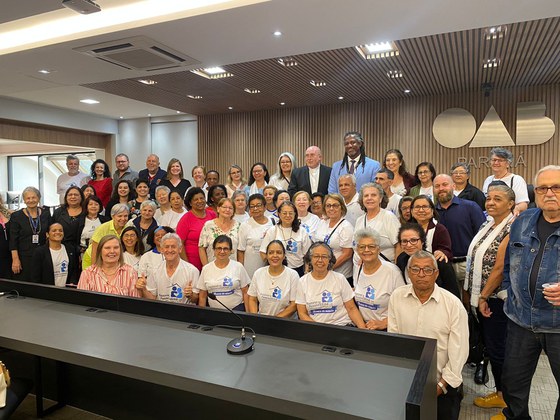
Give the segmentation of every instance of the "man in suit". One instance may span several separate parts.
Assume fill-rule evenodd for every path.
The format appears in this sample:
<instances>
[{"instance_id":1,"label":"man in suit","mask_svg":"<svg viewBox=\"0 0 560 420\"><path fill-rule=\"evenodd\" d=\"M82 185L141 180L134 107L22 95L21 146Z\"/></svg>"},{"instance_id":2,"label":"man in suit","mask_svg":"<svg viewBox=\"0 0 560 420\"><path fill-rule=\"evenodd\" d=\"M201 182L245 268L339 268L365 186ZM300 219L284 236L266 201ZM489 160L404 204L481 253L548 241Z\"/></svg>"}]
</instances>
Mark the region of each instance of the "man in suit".
<instances>
[{"instance_id":1,"label":"man in suit","mask_svg":"<svg viewBox=\"0 0 560 420\"><path fill-rule=\"evenodd\" d=\"M292 172L291 180L288 189L290 196L292 196L299 191L306 191L310 195L316 192L320 192L324 194L328 194L328 186L332 168L321 164L322 154L320 149L316 146L310 146L305 153L305 158L306 166L299 167Z\"/></svg>"},{"instance_id":2,"label":"man in suit","mask_svg":"<svg viewBox=\"0 0 560 420\"><path fill-rule=\"evenodd\" d=\"M363 184L373 182L377 173L381 168L380 163L366 156L364 145L364 140L361 134L355 131L351 131L344 135L344 143L345 153L342 160L335 162L333 166L328 188L329 193L338 193L338 180L341 175L348 174L354 175L356 179L356 187L358 192Z\"/></svg>"}]
</instances>

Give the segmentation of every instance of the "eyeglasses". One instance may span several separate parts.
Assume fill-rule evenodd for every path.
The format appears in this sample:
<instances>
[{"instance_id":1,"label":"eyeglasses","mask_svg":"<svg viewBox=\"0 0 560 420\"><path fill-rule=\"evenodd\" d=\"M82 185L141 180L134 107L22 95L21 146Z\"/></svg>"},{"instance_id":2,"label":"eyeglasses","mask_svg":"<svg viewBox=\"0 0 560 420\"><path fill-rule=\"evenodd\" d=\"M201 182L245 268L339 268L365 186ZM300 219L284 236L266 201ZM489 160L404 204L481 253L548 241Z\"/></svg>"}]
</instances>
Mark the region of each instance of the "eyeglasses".
<instances>
[{"instance_id":1,"label":"eyeglasses","mask_svg":"<svg viewBox=\"0 0 560 420\"><path fill-rule=\"evenodd\" d=\"M331 204L326 204L325 207L327 209L334 209L339 208L342 206L338 203L335 203Z\"/></svg>"},{"instance_id":2,"label":"eyeglasses","mask_svg":"<svg viewBox=\"0 0 560 420\"><path fill-rule=\"evenodd\" d=\"M376 245L364 244L366 245L358 245L357 248L360 251L370 250L374 250L380 246Z\"/></svg>"},{"instance_id":3,"label":"eyeglasses","mask_svg":"<svg viewBox=\"0 0 560 420\"><path fill-rule=\"evenodd\" d=\"M293 212L281 212L280 215L284 216L288 216L290 217L295 215L295 213Z\"/></svg>"},{"instance_id":4,"label":"eyeglasses","mask_svg":"<svg viewBox=\"0 0 560 420\"><path fill-rule=\"evenodd\" d=\"M125 239L136 239L137 237L137 235L133 233L131 234L126 234L122 236Z\"/></svg>"},{"instance_id":5,"label":"eyeglasses","mask_svg":"<svg viewBox=\"0 0 560 420\"><path fill-rule=\"evenodd\" d=\"M413 210L420 210L424 211L431 210L431 206L427 205L420 205L412 207Z\"/></svg>"},{"instance_id":6,"label":"eyeglasses","mask_svg":"<svg viewBox=\"0 0 560 420\"><path fill-rule=\"evenodd\" d=\"M493 163L503 163L507 161L506 159L498 158L494 158L490 159L490 162Z\"/></svg>"},{"instance_id":7,"label":"eyeglasses","mask_svg":"<svg viewBox=\"0 0 560 420\"><path fill-rule=\"evenodd\" d=\"M312 259L317 260L322 260L320 259L328 260L329 258L329 256L327 255L312 255Z\"/></svg>"},{"instance_id":8,"label":"eyeglasses","mask_svg":"<svg viewBox=\"0 0 560 420\"><path fill-rule=\"evenodd\" d=\"M217 252L229 252L230 250L230 248L228 247L217 247L213 249Z\"/></svg>"},{"instance_id":9,"label":"eyeglasses","mask_svg":"<svg viewBox=\"0 0 560 420\"><path fill-rule=\"evenodd\" d=\"M400 241L400 244L403 246L405 246L410 243L412 245L416 245L420 239L421 238L412 238L410 239L404 239Z\"/></svg>"},{"instance_id":10,"label":"eyeglasses","mask_svg":"<svg viewBox=\"0 0 560 420\"><path fill-rule=\"evenodd\" d=\"M555 185L551 186L542 186L534 187L534 191L538 194L541 195L543 195L547 194L548 190L550 190L554 193L556 194L560 193L560 185Z\"/></svg>"},{"instance_id":11,"label":"eyeglasses","mask_svg":"<svg viewBox=\"0 0 560 420\"><path fill-rule=\"evenodd\" d=\"M418 175L422 175L431 174L431 171L427 170L422 170L424 171L418 171Z\"/></svg>"},{"instance_id":12,"label":"eyeglasses","mask_svg":"<svg viewBox=\"0 0 560 420\"><path fill-rule=\"evenodd\" d=\"M467 175L467 172L465 171L454 171L450 174L455 175Z\"/></svg>"},{"instance_id":13,"label":"eyeglasses","mask_svg":"<svg viewBox=\"0 0 560 420\"><path fill-rule=\"evenodd\" d=\"M416 275L423 271L424 275L429 276L435 273L436 269L430 267L426 267L420 268L422 267L411 266L413 267L409 267L409 272Z\"/></svg>"},{"instance_id":14,"label":"eyeglasses","mask_svg":"<svg viewBox=\"0 0 560 420\"><path fill-rule=\"evenodd\" d=\"M252 210L256 210L263 207L263 205L261 204L255 204L257 205L253 205L249 206L249 209Z\"/></svg>"}]
</instances>

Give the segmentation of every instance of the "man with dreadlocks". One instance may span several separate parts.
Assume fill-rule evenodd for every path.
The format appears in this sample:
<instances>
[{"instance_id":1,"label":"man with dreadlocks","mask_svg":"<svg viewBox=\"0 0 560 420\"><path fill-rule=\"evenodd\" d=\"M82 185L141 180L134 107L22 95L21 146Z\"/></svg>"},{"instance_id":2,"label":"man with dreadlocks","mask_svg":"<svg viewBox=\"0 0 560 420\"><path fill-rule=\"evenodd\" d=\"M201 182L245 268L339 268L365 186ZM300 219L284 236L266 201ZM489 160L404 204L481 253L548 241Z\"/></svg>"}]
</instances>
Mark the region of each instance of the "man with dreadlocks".
<instances>
[{"instance_id":1,"label":"man with dreadlocks","mask_svg":"<svg viewBox=\"0 0 560 420\"><path fill-rule=\"evenodd\" d=\"M366 156L363 137L359 132L353 131L344 134L344 141L345 153L343 159L334 163L332 169L328 189L328 193L338 193L338 180L341 175L348 174L353 174L356 179L356 187L358 191L363 184L373 182L377 173L381 168L380 163Z\"/></svg>"}]
</instances>

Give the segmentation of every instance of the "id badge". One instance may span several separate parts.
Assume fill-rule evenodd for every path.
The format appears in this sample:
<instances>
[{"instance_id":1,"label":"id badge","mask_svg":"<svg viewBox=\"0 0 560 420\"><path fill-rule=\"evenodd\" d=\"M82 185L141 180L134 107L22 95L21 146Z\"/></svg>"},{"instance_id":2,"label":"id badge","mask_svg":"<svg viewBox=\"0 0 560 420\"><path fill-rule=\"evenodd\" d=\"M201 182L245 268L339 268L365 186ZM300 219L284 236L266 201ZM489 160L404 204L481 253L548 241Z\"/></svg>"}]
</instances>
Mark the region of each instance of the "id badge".
<instances>
[{"instance_id":1,"label":"id badge","mask_svg":"<svg viewBox=\"0 0 560 420\"><path fill-rule=\"evenodd\" d=\"M39 235L37 234L33 234L32 237L32 243L34 244L38 244L39 242Z\"/></svg>"}]
</instances>

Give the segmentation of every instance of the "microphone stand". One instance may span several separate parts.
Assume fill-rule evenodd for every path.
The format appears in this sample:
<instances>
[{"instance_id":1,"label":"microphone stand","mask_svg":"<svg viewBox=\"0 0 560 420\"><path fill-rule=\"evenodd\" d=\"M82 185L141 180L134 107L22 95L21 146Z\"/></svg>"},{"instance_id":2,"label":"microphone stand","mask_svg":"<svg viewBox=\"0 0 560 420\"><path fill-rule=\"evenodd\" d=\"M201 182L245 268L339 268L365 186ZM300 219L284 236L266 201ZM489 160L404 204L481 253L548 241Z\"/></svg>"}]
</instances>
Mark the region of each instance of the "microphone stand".
<instances>
[{"instance_id":1,"label":"microphone stand","mask_svg":"<svg viewBox=\"0 0 560 420\"><path fill-rule=\"evenodd\" d=\"M234 355L241 355L249 353L254 350L254 342L253 338L246 336L245 329L245 325L243 319L224 304L219 300L215 294L210 292L207 297L217 302L222 306L229 312L234 315L238 318L241 324L241 337L233 339L228 343L226 347L227 353Z\"/></svg>"}]
</instances>

